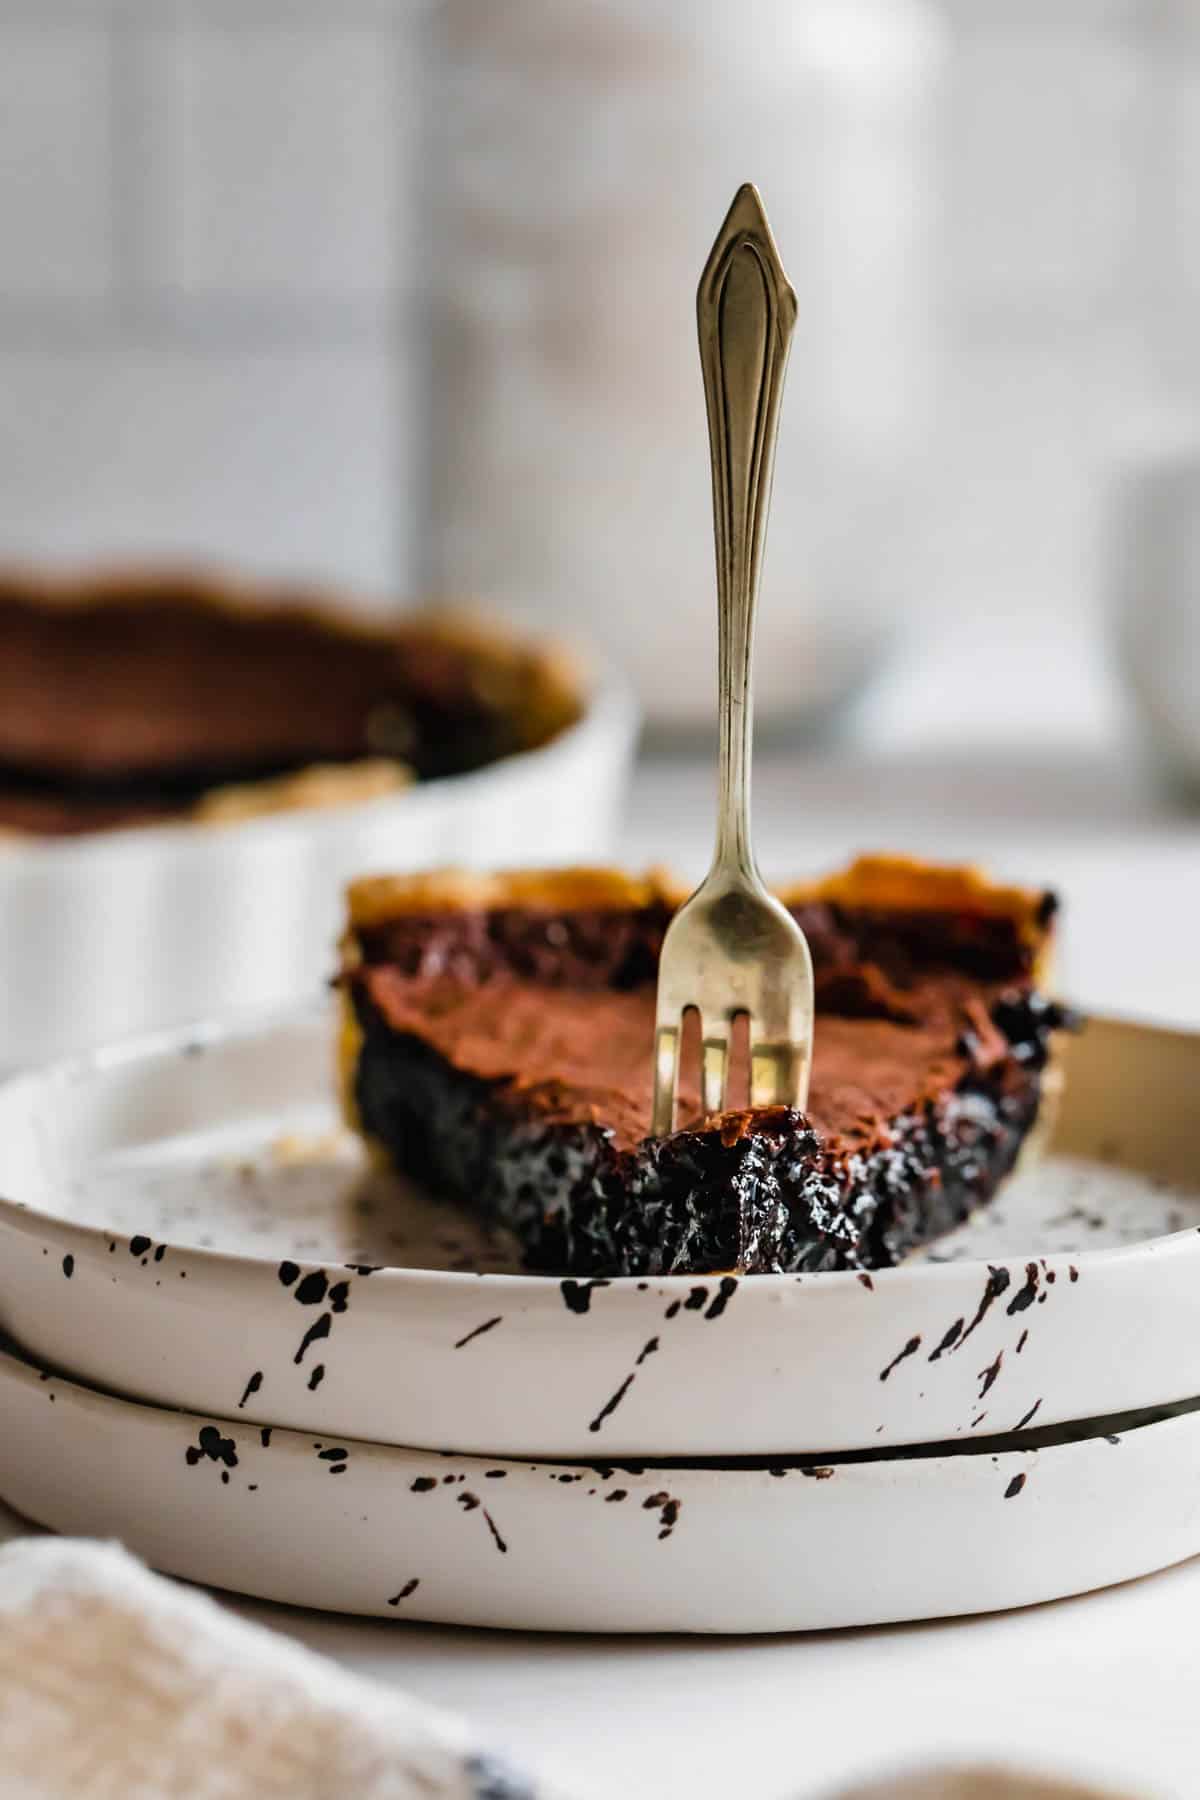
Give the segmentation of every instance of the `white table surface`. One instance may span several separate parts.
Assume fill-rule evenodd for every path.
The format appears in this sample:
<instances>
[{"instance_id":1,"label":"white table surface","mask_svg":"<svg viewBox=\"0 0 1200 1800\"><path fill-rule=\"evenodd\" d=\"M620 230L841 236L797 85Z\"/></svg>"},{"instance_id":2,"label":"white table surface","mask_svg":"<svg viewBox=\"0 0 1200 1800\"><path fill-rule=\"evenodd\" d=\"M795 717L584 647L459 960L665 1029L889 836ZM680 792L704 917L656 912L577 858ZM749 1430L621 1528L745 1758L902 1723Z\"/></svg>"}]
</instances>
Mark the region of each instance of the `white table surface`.
<instances>
[{"instance_id":1,"label":"white table surface","mask_svg":"<svg viewBox=\"0 0 1200 1800\"><path fill-rule=\"evenodd\" d=\"M498 1744L581 1800L818 1796L845 1779L917 1758L990 1755L1101 1780L1140 1796L1200 1795L1200 1558L1176 1570L1081 1599L989 1618L766 1640L560 1639L325 1618L252 1603L232 1603L360 1672L470 1714ZM1015 756L982 743L969 754L893 724L889 755L771 751L759 760L756 817L763 865L780 875L835 864L853 847L892 847L985 860L1001 872L1059 886L1067 903L1061 986L1085 1005L1200 1025L1200 964L1193 944L1200 916L1200 824L1169 812L1136 771L1080 731L1070 741L1037 741ZM645 764L635 786L625 848L630 864L669 860L687 874L702 868L709 840L712 779L708 766L680 757ZM0 1536L22 1528L0 1514Z\"/></svg>"}]
</instances>

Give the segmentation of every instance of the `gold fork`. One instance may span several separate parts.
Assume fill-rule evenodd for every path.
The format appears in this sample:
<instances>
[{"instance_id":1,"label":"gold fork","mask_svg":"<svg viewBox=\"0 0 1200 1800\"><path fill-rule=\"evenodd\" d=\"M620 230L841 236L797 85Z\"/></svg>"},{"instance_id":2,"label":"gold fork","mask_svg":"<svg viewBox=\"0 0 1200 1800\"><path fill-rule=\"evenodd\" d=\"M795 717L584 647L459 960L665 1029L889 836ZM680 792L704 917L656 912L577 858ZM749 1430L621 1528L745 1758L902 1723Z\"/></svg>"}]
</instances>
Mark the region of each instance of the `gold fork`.
<instances>
[{"instance_id":1,"label":"gold fork","mask_svg":"<svg viewBox=\"0 0 1200 1800\"><path fill-rule=\"evenodd\" d=\"M729 1052L733 1020L744 1013L749 1021L751 1107L779 1104L803 1108L807 1099L813 1023L813 976L809 948L800 927L763 885L752 850L749 819L754 617L783 382L797 309L758 194L748 183L738 191L704 268L697 295L698 330L709 426L718 589L720 746L718 819L714 859L705 880L672 920L664 939L657 988L653 1133L660 1136L674 1130L683 1016L694 1007L701 1020L703 1110L707 1116L729 1107Z\"/></svg>"}]
</instances>

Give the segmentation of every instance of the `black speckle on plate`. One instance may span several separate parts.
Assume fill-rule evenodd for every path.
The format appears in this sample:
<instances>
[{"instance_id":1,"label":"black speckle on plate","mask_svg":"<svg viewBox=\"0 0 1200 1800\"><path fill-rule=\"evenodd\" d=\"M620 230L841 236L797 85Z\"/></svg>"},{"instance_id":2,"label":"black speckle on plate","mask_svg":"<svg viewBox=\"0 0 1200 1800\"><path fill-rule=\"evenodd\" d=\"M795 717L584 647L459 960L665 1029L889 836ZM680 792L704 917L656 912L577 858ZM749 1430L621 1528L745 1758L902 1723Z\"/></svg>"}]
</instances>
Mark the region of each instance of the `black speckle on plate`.
<instances>
[{"instance_id":1,"label":"black speckle on plate","mask_svg":"<svg viewBox=\"0 0 1200 1800\"><path fill-rule=\"evenodd\" d=\"M508 1547L489 1511L484 1507L483 1515L496 1547L499 1553L506 1554Z\"/></svg>"},{"instance_id":2,"label":"black speckle on plate","mask_svg":"<svg viewBox=\"0 0 1200 1800\"><path fill-rule=\"evenodd\" d=\"M1003 1348L997 1354L993 1362L984 1369L979 1371L977 1378L982 1382L978 1397L981 1401L993 1386L1001 1370L1003 1358Z\"/></svg>"},{"instance_id":3,"label":"black speckle on plate","mask_svg":"<svg viewBox=\"0 0 1200 1800\"><path fill-rule=\"evenodd\" d=\"M327 1278L323 1270L314 1270L304 1277L295 1288L293 1297L300 1305L318 1305L325 1299L328 1288Z\"/></svg>"},{"instance_id":4,"label":"black speckle on plate","mask_svg":"<svg viewBox=\"0 0 1200 1800\"><path fill-rule=\"evenodd\" d=\"M908 1339L904 1346L880 1372L878 1377L881 1382L887 1381L892 1373L899 1364L912 1355L919 1349L921 1342L921 1334L916 1334Z\"/></svg>"},{"instance_id":5,"label":"black speckle on plate","mask_svg":"<svg viewBox=\"0 0 1200 1800\"><path fill-rule=\"evenodd\" d=\"M1039 1276L1038 1263L1031 1261L1026 1264L1026 1279L1024 1285L1010 1300L1006 1309L1008 1315L1013 1316L1025 1310L1038 1298Z\"/></svg>"},{"instance_id":6,"label":"black speckle on plate","mask_svg":"<svg viewBox=\"0 0 1200 1800\"><path fill-rule=\"evenodd\" d=\"M704 1316L708 1320L715 1320L721 1316L738 1286L738 1278L731 1276L723 1276L720 1280L717 1294L713 1299Z\"/></svg>"},{"instance_id":7,"label":"black speckle on plate","mask_svg":"<svg viewBox=\"0 0 1200 1800\"><path fill-rule=\"evenodd\" d=\"M329 1336L332 1325L332 1315L327 1312L321 1314L311 1327L307 1330L294 1357L294 1362L297 1366L302 1362L306 1352L313 1343Z\"/></svg>"},{"instance_id":8,"label":"black speckle on plate","mask_svg":"<svg viewBox=\"0 0 1200 1800\"><path fill-rule=\"evenodd\" d=\"M959 1338L962 1332L965 1320L961 1317L953 1322L928 1358L931 1363L939 1360L943 1354L952 1348Z\"/></svg>"},{"instance_id":9,"label":"black speckle on plate","mask_svg":"<svg viewBox=\"0 0 1200 1800\"><path fill-rule=\"evenodd\" d=\"M616 1409L624 1398L635 1378L634 1373L630 1372L588 1426L590 1432L600 1432L604 1422Z\"/></svg>"},{"instance_id":10,"label":"black speckle on plate","mask_svg":"<svg viewBox=\"0 0 1200 1800\"><path fill-rule=\"evenodd\" d=\"M455 1342L454 1349L461 1349L478 1337L490 1331L502 1322L503 1315L496 1315L484 1321Z\"/></svg>"},{"instance_id":11,"label":"black speckle on plate","mask_svg":"<svg viewBox=\"0 0 1200 1800\"><path fill-rule=\"evenodd\" d=\"M189 1466L194 1466L205 1459L224 1464L227 1469L237 1466L238 1460L235 1438L223 1436L216 1425L208 1424L199 1429L197 1444L186 1447L185 1458Z\"/></svg>"},{"instance_id":12,"label":"black speckle on plate","mask_svg":"<svg viewBox=\"0 0 1200 1800\"><path fill-rule=\"evenodd\" d=\"M565 1279L560 1282L560 1289L564 1303L569 1311L577 1315L582 1315L589 1312L593 1290L609 1286L609 1281L604 1279L581 1281L570 1279Z\"/></svg>"}]
</instances>

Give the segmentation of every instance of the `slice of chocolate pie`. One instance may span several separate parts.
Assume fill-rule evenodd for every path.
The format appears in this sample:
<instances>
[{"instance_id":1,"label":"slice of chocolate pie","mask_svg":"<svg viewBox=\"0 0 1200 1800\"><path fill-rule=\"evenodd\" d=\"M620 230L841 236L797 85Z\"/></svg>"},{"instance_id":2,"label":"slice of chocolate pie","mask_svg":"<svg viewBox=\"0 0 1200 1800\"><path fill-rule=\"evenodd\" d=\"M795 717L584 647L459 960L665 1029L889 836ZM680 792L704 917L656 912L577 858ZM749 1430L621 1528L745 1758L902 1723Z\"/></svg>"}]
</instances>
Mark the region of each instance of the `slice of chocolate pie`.
<instances>
[{"instance_id":1,"label":"slice of chocolate pie","mask_svg":"<svg viewBox=\"0 0 1200 1800\"><path fill-rule=\"evenodd\" d=\"M587 870L484 876L450 873L364 880L351 887L342 961L344 1091L350 1119L400 1171L491 1216L516 1234L530 1269L593 1276L725 1270L752 1272L880 1268L959 1222L994 1193L1037 1122L1061 1010L1039 991L1051 944L1054 895L996 886L974 871L879 857L781 895L809 937L818 988L813 1074L807 1113L778 1108L699 1117L698 1088L682 1085L681 1128L664 1138L649 1137L656 966L665 925L684 893L667 879Z\"/></svg>"},{"instance_id":2,"label":"slice of chocolate pie","mask_svg":"<svg viewBox=\"0 0 1200 1800\"><path fill-rule=\"evenodd\" d=\"M351 615L310 594L244 588L202 576L149 570L76 579L0 574L0 830L56 836L172 820L226 823L299 807L352 804L420 781L467 772L547 742L580 714L580 684L559 654L463 618L430 613L389 620Z\"/></svg>"}]
</instances>

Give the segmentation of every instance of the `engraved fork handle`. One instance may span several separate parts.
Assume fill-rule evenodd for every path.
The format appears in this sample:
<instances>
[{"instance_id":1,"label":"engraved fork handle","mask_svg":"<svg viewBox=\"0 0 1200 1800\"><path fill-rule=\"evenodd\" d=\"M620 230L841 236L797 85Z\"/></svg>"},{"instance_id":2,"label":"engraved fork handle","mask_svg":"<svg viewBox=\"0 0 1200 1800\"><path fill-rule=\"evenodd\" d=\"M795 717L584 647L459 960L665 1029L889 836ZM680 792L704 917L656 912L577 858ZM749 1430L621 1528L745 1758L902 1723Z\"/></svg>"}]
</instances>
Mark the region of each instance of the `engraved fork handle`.
<instances>
[{"instance_id":1,"label":"engraved fork handle","mask_svg":"<svg viewBox=\"0 0 1200 1800\"><path fill-rule=\"evenodd\" d=\"M720 752L717 837L711 873L760 888L749 828L753 637L762 548L770 500L780 401L797 307L795 295L786 278L757 190L747 183L737 193L701 277L697 297L697 322L709 428L718 591Z\"/></svg>"}]
</instances>

